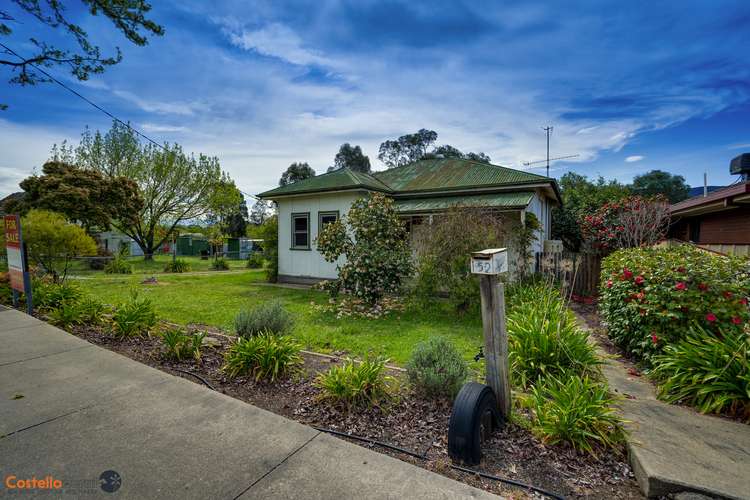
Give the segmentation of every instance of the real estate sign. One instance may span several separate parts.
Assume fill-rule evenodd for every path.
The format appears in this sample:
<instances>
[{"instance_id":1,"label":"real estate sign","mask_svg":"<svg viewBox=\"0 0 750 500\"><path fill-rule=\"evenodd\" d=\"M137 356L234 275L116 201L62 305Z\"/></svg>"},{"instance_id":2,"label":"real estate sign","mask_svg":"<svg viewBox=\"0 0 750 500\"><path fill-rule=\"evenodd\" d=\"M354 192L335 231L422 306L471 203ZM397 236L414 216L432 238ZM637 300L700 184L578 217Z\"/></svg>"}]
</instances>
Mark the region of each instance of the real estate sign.
<instances>
[{"instance_id":1,"label":"real estate sign","mask_svg":"<svg viewBox=\"0 0 750 500\"><path fill-rule=\"evenodd\" d=\"M18 292L26 294L27 309L31 315L32 308L31 287L21 229L20 218L18 215L6 215L4 218L4 232L11 288L14 290L14 305L18 304Z\"/></svg>"},{"instance_id":2,"label":"real estate sign","mask_svg":"<svg viewBox=\"0 0 750 500\"><path fill-rule=\"evenodd\" d=\"M23 274L25 270L21 237L20 218L16 215L6 215L4 218L4 227L7 256L11 287L20 292L25 292Z\"/></svg>"}]
</instances>

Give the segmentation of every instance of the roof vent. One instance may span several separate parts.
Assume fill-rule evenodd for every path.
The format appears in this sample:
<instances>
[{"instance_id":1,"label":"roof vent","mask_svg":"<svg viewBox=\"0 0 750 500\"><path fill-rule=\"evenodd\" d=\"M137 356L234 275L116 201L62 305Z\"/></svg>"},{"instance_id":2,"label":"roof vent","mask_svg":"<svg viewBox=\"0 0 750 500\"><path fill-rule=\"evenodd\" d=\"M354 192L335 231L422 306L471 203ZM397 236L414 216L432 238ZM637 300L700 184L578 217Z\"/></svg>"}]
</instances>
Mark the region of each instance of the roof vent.
<instances>
[{"instance_id":1,"label":"roof vent","mask_svg":"<svg viewBox=\"0 0 750 500\"><path fill-rule=\"evenodd\" d=\"M731 160L730 165L730 174L735 175L741 175L745 181L750 177L750 153L745 153L738 156Z\"/></svg>"}]
</instances>

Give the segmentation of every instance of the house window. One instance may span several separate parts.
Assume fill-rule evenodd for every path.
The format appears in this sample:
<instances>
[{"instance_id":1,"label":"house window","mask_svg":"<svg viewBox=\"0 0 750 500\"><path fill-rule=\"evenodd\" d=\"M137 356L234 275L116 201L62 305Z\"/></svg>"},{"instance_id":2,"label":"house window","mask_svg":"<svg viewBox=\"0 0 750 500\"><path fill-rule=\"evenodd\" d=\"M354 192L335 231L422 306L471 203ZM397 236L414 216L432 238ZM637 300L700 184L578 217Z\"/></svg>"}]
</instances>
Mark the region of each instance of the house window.
<instances>
[{"instance_id":1,"label":"house window","mask_svg":"<svg viewBox=\"0 0 750 500\"><path fill-rule=\"evenodd\" d=\"M292 249L303 250L310 250L310 234L309 213L292 213Z\"/></svg>"},{"instance_id":2,"label":"house window","mask_svg":"<svg viewBox=\"0 0 750 500\"><path fill-rule=\"evenodd\" d=\"M339 211L328 211L326 212L318 212L318 234L321 234L326 225L337 221L339 217Z\"/></svg>"}]
</instances>

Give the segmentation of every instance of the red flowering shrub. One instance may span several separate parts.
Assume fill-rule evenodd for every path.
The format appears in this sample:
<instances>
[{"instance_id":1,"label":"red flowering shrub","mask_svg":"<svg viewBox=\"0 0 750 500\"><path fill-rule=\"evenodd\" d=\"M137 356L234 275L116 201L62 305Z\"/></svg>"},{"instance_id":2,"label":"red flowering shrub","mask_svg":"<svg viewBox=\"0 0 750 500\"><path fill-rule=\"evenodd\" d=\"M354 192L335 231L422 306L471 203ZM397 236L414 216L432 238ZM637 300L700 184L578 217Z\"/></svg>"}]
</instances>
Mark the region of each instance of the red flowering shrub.
<instances>
[{"instance_id":1,"label":"red flowering shrub","mask_svg":"<svg viewBox=\"0 0 750 500\"><path fill-rule=\"evenodd\" d=\"M747 305L750 292L750 260L720 256L686 245L670 248L634 248L620 250L603 259L600 294L600 311L607 324L609 336L625 350L649 364L653 355L662 351L664 347L684 338L691 327L698 325L708 332L719 337L725 332L732 330L740 331L750 322L750 310Z\"/></svg>"},{"instance_id":2,"label":"red flowering shrub","mask_svg":"<svg viewBox=\"0 0 750 500\"><path fill-rule=\"evenodd\" d=\"M621 200L605 204L593 214L585 216L580 222L581 230L585 241L593 250L603 253L608 253L620 248L628 248L654 244L663 239L666 233L669 223L669 205L667 201L661 198L645 198L638 196L632 196Z\"/></svg>"}]
</instances>

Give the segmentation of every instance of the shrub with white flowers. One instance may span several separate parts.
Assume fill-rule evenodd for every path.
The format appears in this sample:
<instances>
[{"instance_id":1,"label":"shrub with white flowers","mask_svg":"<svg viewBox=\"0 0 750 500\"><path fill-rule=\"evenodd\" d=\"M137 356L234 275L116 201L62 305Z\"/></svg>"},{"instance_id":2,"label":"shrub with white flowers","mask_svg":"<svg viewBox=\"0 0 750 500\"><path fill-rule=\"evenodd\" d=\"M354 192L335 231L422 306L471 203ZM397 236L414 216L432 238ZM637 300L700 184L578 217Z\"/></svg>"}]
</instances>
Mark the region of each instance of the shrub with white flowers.
<instances>
[{"instance_id":1,"label":"shrub with white flowers","mask_svg":"<svg viewBox=\"0 0 750 500\"><path fill-rule=\"evenodd\" d=\"M380 193L376 193L368 197L361 198L355 201L347 215L335 222L326 225L317 238L317 249L328 262L336 262L341 256L345 256L345 262L337 266L339 277L334 287L328 287L330 291L335 289L349 293L371 305L375 304L385 295L398 293L405 278L409 276L412 270L411 255L405 227L394 208L392 199Z\"/></svg>"}]
</instances>

